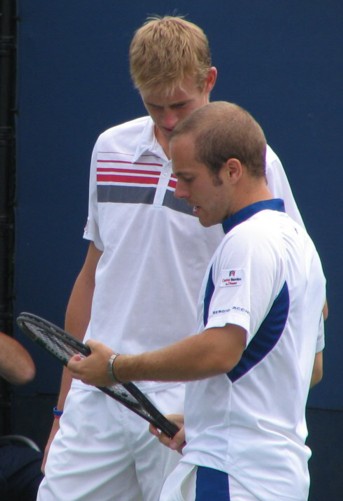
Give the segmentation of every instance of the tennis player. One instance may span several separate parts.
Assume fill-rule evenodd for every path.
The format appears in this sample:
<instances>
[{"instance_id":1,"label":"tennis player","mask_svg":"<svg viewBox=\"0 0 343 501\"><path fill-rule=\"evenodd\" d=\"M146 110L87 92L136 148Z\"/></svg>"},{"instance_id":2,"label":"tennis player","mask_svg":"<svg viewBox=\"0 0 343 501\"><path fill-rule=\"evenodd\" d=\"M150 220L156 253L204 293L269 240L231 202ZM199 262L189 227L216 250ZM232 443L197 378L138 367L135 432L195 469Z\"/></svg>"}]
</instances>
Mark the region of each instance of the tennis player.
<instances>
[{"instance_id":1,"label":"tennis player","mask_svg":"<svg viewBox=\"0 0 343 501\"><path fill-rule=\"evenodd\" d=\"M95 145L91 162L88 220L84 236L90 243L86 260L76 281L68 304L65 327L67 331L79 338L98 340L121 352L135 354L164 347L183 338L195 329L197 296L207 264L224 234L220 224L204 229L185 200L174 198L176 179L172 172L168 140L176 125L194 110L207 104L216 81L218 71L212 64L207 37L199 27L179 17L150 18L135 34L130 47L130 66L132 78L149 115L114 127L101 134ZM161 445L149 432L145 422L91 387L75 380L65 400L70 384L70 376L64 375L57 405L56 417L47 448L49 454L44 479L38 495L38 501L113 499L129 501L157 501L165 477L178 462L179 455ZM184 384L176 382L143 382L141 388L163 413L183 412ZM286 209L293 218L302 223L280 160L268 146L266 151L268 184L274 195L284 198ZM55 437L50 450L49 443Z\"/></svg>"},{"instance_id":2,"label":"tennis player","mask_svg":"<svg viewBox=\"0 0 343 501\"><path fill-rule=\"evenodd\" d=\"M320 260L313 243L305 230L286 214L283 201L272 197L265 178L265 162L266 142L262 129L247 111L231 103L213 102L194 112L175 128L171 136L170 150L174 173L177 179L176 196L187 201L204 228L221 224L226 235L210 261L201 290L198 311L199 334L190 336L166 348L137 355L118 355L113 362L112 371L116 380L186 381L185 428L171 441L161 436L163 442L178 449L185 439L181 461L165 483L159 500L164 501L208 501L307 500L309 489L308 460L311 452L305 444L306 435L305 407L317 354L323 350L324 336L318 336L323 319L322 311L325 303L325 281ZM84 361L76 355L69 365L73 375L87 383L103 385L112 382L106 368L113 351L99 342L89 341L93 354Z\"/></svg>"}]
</instances>

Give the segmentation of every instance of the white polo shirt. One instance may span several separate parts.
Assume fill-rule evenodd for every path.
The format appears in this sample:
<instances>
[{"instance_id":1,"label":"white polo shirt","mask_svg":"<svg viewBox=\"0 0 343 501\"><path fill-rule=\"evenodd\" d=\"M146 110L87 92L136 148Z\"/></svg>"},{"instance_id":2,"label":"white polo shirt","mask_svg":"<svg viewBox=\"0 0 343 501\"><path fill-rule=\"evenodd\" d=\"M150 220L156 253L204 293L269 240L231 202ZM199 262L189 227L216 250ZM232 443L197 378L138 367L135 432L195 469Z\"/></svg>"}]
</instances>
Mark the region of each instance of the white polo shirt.
<instances>
[{"instance_id":1,"label":"white polo shirt","mask_svg":"<svg viewBox=\"0 0 343 501\"><path fill-rule=\"evenodd\" d=\"M211 261L201 290L199 306L199 331L232 323L243 327L247 333L247 345L240 362L232 371L226 374L187 384L185 409L186 445L182 461L228 472L259 500L285 499L306 500L309 484L307 462L311 452L304 443L307 435L305 408L316 350L323 350L324 338L318 334L325 297L325 279L317 252L305 230L284 213L284 205L280 199L250 205L225 221L223 225L226 235Z\"/></svg>"},{"instance_id":2,"label":"white polo shirt","mask_svg":"<svg viewBox=\"0 0 343 501\"><path fill-rule=\"evenodd\" d=\"M89 213L84 238L92 240L103 253L98 264L90 324L85 337L99 340L121 353L138 353L166 346L196 331L196 301L208 263L224 234L221 225L210 228L203 228L187 203L174 197L176 179L172 172L172 166L155 137L153 120L149 117L142 117L110 129L101 134L94 147L91 163ZM283 189L292 216L301 219L279 160L269 148L267 154L267 177L278 192ZM146 389L158 383L142 383Z\"/></svg>"}]
</instances>

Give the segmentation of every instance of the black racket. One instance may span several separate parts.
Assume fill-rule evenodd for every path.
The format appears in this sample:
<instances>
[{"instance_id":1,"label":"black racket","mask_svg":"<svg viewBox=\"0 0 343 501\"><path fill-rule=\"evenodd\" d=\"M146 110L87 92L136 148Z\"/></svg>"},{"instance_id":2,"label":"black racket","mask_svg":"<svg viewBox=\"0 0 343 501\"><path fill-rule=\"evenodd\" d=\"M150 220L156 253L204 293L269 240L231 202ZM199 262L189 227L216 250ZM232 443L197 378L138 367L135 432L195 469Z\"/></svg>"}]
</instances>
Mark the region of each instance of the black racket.
<instances>
[{"instance_id":1,"label":"black racket","mask_svg":"<svg viewBox=\"0 0 343 501\"><path fill-rule=\"evenodd\" d=\"M48 321L33 314L24 312L17 317L17 323L21 330L31 339L53 355L65 365L73 355L78 354L88 356L91 352L90 348L60 328ZM137 386L130 382L128 383L116 384L110 387L99 387L97 388L118 401L153 425L171 438L179 431L178 427L159 412L146 395L141 392Z\"/></svg>"}]
</instances>

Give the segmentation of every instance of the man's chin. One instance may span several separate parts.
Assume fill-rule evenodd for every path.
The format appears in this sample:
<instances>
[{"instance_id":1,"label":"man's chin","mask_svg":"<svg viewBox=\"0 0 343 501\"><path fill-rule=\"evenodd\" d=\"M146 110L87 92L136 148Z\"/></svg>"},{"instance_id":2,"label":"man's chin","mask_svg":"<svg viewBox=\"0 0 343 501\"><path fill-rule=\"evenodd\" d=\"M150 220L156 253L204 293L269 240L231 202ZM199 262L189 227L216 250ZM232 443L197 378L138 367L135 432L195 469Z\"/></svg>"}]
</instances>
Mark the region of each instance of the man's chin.
<instances>
[{"instance_id":1,"label":"man's chin","mask_svg":"<svg viewBox=\"0 0 343 501\"><path fill-rule=\"evenodd\" d=\"M199 221L202 226L205 227L209 227L216 223L214 223L203 217L199 216L198 217Z\"/></svg>"}]
</instances>

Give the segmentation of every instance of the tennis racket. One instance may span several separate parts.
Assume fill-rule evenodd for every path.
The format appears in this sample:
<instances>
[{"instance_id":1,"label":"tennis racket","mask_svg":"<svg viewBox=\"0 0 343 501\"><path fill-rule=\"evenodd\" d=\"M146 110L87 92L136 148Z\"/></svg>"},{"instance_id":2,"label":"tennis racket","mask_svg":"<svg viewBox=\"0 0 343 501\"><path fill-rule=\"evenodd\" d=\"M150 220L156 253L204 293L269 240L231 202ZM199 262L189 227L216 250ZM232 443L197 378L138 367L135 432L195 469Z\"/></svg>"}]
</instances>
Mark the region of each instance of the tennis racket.
<instances>
[{"instance_id":1,"label":"tennis racket","mask_svg":"<svg viewBox=\"0 0 343 501\"><path fill-rule=\"evenodd\" d=\"M22 312L17 318L17 323L23 333L50 353L66 366L69 360L73 355L78 354L88 356L91 352L90 348L57 326L46 320L30 313ZM119 383L109 387L98 387L99 390L118 401L153 425L169 437L172 438L180 429L166 418L158 410L152 403L145 394L140 391L138 387L131 382L127 383Z\"/></svg>"}]
</instances>

